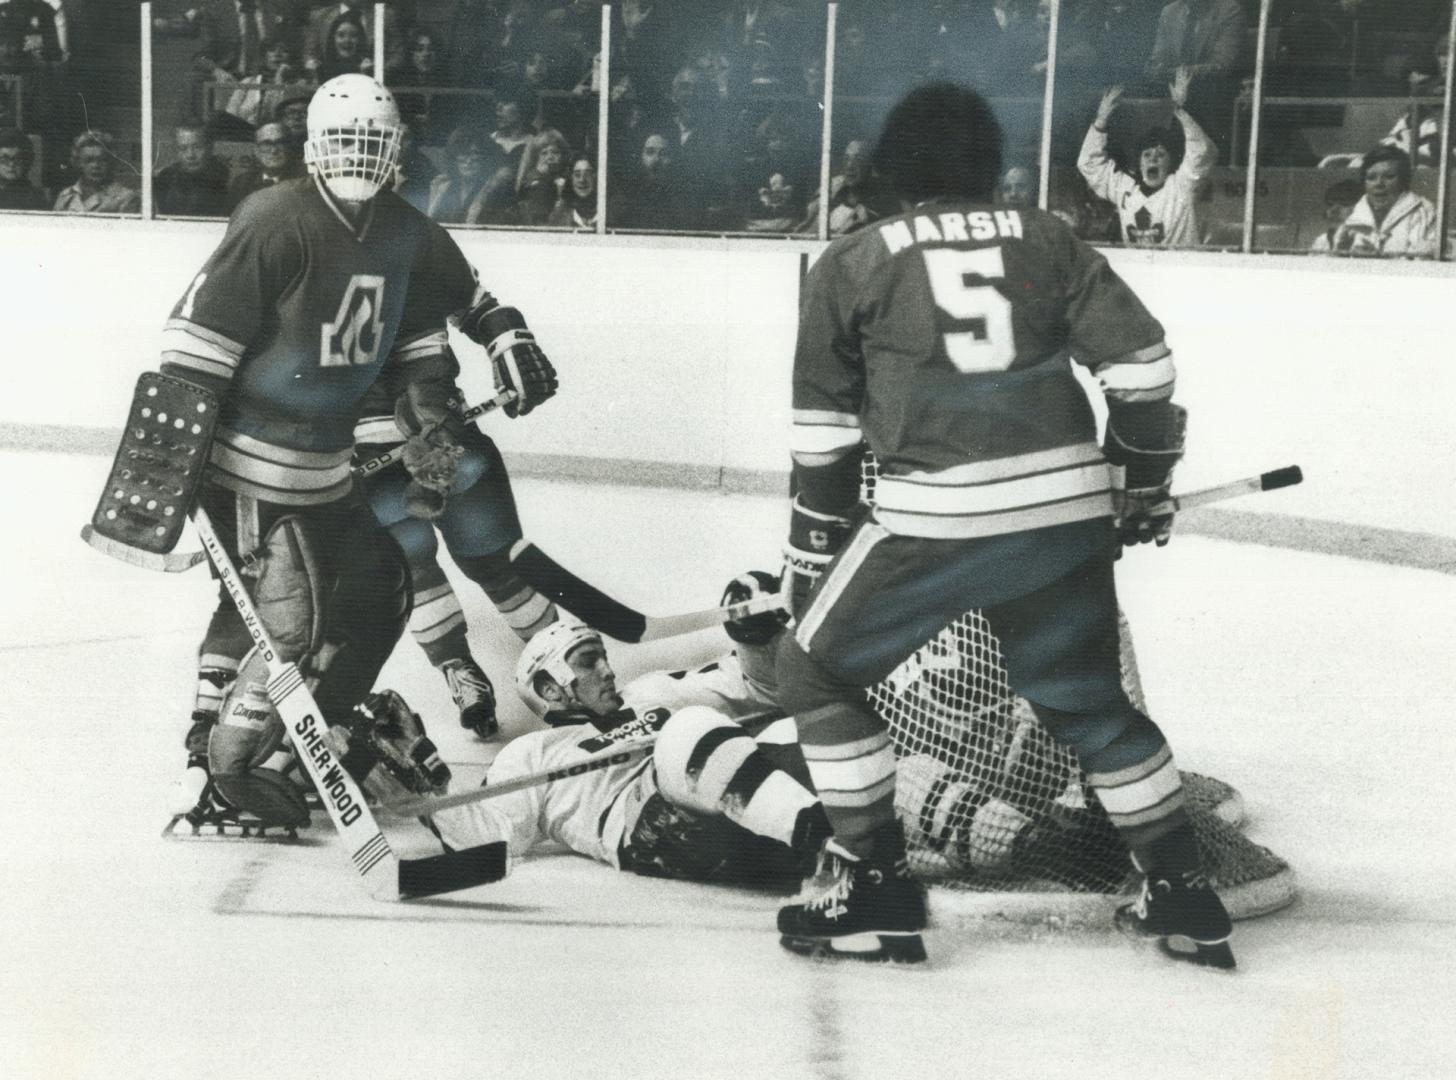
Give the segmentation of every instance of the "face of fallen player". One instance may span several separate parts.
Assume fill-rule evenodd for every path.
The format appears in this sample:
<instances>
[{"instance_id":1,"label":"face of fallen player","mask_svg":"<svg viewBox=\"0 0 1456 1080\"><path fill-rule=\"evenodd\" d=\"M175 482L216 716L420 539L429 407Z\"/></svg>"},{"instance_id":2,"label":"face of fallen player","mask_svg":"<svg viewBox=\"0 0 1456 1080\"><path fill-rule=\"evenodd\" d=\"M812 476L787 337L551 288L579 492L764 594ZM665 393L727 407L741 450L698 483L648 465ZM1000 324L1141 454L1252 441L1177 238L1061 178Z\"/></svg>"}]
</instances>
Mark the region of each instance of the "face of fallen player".
<instances>
[{"instance_id":1,"label":"face of fallen player","mask_svg":"<svg viewBox=\"0 0 1456 1080\"><path fill-rule=\"evenodd\" d=\"M1153 190L1158 190L1165 184L1171 172L1172 156L1168 149L1161 145L1155 145L1142 150L1139 161L1140 173L1144 185Z\"/></svg>"},{"instance_id":2,"label":"face of fallen player","mask_svg":"<svg viewBox=\"0 0 1456 1080\"><path fill-rule=\"evenodd\" d=\"M606 715L622 707L623 699L616 689L615 674L608 659L605 647L599 640L588 640L570 652L565 659L575 676L570 693L576 703L598 715Z\"/></svg>"}]
</instances>

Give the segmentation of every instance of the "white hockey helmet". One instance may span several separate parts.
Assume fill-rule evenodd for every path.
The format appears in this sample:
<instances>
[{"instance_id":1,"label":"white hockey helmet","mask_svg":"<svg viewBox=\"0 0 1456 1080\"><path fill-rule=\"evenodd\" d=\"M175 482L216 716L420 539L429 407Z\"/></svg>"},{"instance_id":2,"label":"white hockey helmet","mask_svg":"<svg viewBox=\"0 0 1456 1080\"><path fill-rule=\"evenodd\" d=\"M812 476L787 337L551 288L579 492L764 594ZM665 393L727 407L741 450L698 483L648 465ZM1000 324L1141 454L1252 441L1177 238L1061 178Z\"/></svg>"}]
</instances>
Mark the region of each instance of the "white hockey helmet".
<instances>
[{"instance_id":1,"label":"white hockey helmet","mask_svg":"<svg viewBox=\"0 0 1456 1080\"><path fill-rule=\"evenodd\" d=\"M569 693L577 677L567 660L569 654L581 645L591 642L602 644L601 635L585 624L574 620L561 619L537 632L525 645L516 665L515 680L518 693L529 706L539 714L544 714L551 706L536 692L535 682L538 675L545 672Z\"/></svg>"},{"instance_id":2,"label":"white hockey helmet","mask_svg":"<svg viewBox=\"0 0 1456 1080\"><path fill-rule=\"evenodd\" d=\"M318 87L308 106L305 162L336 198L352 202L366 201L393 182L400 151L402 124L399 110L391 92L379 82L363 74L341 74Z\"/></svg>"}]
</instances>

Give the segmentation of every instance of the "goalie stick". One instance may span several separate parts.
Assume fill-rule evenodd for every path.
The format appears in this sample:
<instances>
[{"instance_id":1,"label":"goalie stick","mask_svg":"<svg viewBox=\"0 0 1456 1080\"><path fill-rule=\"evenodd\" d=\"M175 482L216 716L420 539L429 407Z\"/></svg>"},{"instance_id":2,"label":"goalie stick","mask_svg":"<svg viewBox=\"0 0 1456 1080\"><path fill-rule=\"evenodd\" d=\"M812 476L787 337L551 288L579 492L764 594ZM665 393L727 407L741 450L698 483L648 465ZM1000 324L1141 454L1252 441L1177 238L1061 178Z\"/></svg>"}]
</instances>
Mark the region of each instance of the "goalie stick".
<instances>
[{"instance_id":1,"label":"goalie stick","mask_svg":"<svg viewBox=\"0 0 1456 1080\"><path fill-rule=\"evenodd\" d=\"M604 749L571 764L522 776L496 784L486 783L474 790L438 797L424 797L381 805L381 811L391 816L418 817L573 777L641 759L651 753L660 734L654 733ZM731 720L745 729L785 718L781 709L770 709Z\"/></svg>"},{"instance_id":2,"label":"goalie stick","mask_svg":"<svg viewBox=\"0 0 1456 1080\"><path fill-rule=\"evenodd\" d=\"M522 539L513 546L510 556L513 567L532 586L600 632L624 642L639 643L699 631L737 619L785 607L785 599L780 595L767 595L734 605L667 616L651 616L621 603L573 574L528 540ZM1302 483L1301 467L1294 465L1170 498L1172 511L1182 511L1250 493L1274 490Z\"/></svg>"},{"instance_id":3,"label":"goalie stick","mask_svg":"<svg viewBox=\"0 0 1456 1080\"><path fill-rule=\"evenodd\" d=\"M471 422L491 411L515 400L518 395L514 390L505 389L486 401L471 407L459 414L459 419L464 422ZM373 458L354 467L353 474L360 479L370 476L392 464L403 457L404 443Z\"/></svg>"},{"instance_id":4,"label":"goalie stick","mask_svg":"<svg viewBox=\"0 0 1456 1080\"><path fill-rule=\"evenodd\" d=\"M270 677L266 690L351 859L371 895L380 900L397 900L449 892L503 879L508 869L506 843L499 842L428 857L400 860L380 829L357 784L326 745L324 719L296 664L282 661L205 510L197 506L191 515L204 547L267 666Z\"/></svg>"}]
</instances>

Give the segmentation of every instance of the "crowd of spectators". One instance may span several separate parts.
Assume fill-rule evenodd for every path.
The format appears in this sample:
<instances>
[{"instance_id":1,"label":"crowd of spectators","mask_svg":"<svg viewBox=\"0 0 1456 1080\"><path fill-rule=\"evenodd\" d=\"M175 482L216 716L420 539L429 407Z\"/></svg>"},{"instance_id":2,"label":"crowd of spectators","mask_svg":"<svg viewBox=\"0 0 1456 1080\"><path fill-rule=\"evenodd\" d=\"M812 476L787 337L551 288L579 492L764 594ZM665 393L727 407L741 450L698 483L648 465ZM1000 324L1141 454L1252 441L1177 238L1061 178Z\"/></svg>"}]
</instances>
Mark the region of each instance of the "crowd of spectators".
<instances>
[{"instance_id":1,"label":"crowd of spectators","mask_svg":"<svg viewBox=\"0 0 1456 1080\"><path fill-rule=\"evenodd\" d=\"M807 234L817 232L826 18L818 0L620 0L612 7L610 85L602 85L599 0L390 0L380 26L371 0L157 0L155 33L187 54L186 66L154 73L162 145L154 189L158 214L222 216L257 187L300 174L308 97L319 82L347 71L379 75L394 91L410 130L398 189L421 210L446 223L595 229L598 185L605 183L608 228ZM1195 208L1211 168L1238 165L1238 117L1252 79L1257 0L1061 0L1052 134L1051 208L1095 242L1200 244L1208 230ZM835 49L834 141L826 218L833 236L895 211L869 165L869 147L888 104L911 85L936 76L968 81L990 96L1007 132L1009 161L1001 196L1009 205L1035 205L1042 179L1037 173L1051 0L841 0ZM1441 20L1450 0L1277 0L1265 74L1270 94L1392 95L1390 131L1378 153L1355 145L1338 165L1351 173L1319 179L1315 191L1392 168L1406 188L1389 208L1367 190L1324 238L1324 251L1386 254L1420 247L1378 239L1392 213L1404 222L1415 171L1439 156L1440 108L1406 106L1442 90L1448 57ZM39 103L22 116L0 115L0 207L134 213L138 172L122 148L136 142L85 127L57 142ZM47 81L67 58L67 0L0 0L0 72L44 101ZM1146 219L1162 204L1139 158L1160 149L1181 210L1177 224ZM598 178L598 95L608 95L607 176ZM1099 105L1114 86L1129 107L1100 118ZM1322 159L1285 141L1290 163L1311 168ZM1086 163L1086 136L1101 127L1096 169ZM1139 190L1136 221L1117 203ZM1281 126L1272 118L1264 139L1274 146ZM1197 131L1197 168L1187 150ZM1168 87L1183 85L1176 109Z\"/></svg>"}]
</instances>

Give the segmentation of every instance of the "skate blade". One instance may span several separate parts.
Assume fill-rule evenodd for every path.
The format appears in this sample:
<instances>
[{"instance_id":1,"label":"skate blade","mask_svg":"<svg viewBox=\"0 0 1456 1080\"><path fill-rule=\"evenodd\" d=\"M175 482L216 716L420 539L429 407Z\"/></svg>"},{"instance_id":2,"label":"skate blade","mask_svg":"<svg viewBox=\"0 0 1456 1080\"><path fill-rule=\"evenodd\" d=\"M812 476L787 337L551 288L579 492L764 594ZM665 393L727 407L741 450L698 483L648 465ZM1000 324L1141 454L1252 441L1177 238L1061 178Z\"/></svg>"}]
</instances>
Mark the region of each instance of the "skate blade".
<instances>
[{"instance_id":1,"label":"skate blade","mask_svg":"<svg viewBox=\"0 0 1456 1080\"><path fill-rule=\"evenodd\" d=\"M920 933L889 934L872 932L831 938L787 934L781 935L781 946L794 954L817 960L854 960L873 963L889 962L907 964L924 962L928 959Z\"/></svg>"},{"instance_id":2,"label":"skate blade","mask_svg":"<svg viewBox=\"0 0 1456 1080\"><path fill-rule=\"evenodd\" d=\"M1198 942L1181 934L1158 939L1158 946L1163 953L1173 959L1219 970L1235 970L1236 960L1226 939L1218 942Z\"/></svg>"},{"instance_id":3,"label":"skate blade","mask_svg":"<svg viewBox=\"0 0 1456 1080\"><path fill-rule=\"evenodd\" d=\"M187 821L185 815L174 815L161 832L163 839L183 841L214 841L280 843L299 843L298 827L267 826L256 820L220 821L211 821L195 824Z\"/></svg>"}]
</instances>

